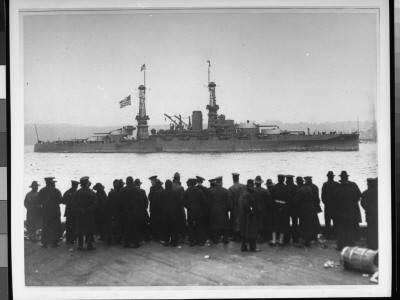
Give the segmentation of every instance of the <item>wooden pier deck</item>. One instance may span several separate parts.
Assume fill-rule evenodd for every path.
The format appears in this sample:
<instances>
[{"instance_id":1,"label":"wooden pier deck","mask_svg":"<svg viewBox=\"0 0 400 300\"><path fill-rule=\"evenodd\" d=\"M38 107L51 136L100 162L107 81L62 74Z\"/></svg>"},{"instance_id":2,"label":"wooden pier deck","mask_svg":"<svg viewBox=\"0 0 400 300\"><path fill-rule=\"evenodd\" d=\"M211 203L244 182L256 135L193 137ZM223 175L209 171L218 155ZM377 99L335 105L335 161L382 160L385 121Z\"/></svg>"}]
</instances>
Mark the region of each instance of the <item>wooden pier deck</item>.
<instances>
[{"instance_id":1,"label":"wooden pier deck","mask_svg":"<svg viewBox=\"0 0 400 300\"><path fill-rule=\"evenodd\" d=\"M335 268L324 268L324 264L328 259L340 264L340 252L335 249L335 242L328 242L328 248L322 248L318 243L309 248L297 248L290 245L283 247L271 247L266 243L258 245L262 252L240 252L240 243L230 242L227 246L222 243L191 247L185 243L175 247L166 247L156 242L152 241L136 249L127 249L117 245L108 245L103 242L96 242L96 251L77 251L76 246L66 245L63 241L58 248L41 249L40 243L35 244L25 241L25 280L26 286L166 286L232 286L321 285L372 285L368 277L363 277L361 273L346 270L341 265Z\"/></svg>"}]
</instances>

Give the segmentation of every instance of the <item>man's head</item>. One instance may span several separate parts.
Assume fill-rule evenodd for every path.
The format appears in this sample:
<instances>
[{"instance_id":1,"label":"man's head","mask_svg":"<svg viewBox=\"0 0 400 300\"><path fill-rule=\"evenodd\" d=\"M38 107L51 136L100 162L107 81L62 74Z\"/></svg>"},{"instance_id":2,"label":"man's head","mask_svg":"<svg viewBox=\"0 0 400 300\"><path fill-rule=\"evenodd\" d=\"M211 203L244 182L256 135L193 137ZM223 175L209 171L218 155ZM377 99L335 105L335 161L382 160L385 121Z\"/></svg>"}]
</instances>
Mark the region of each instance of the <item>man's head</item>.
<instances>
[{"instance_id":1,"label":"man's head","mask_svg":"<svg viewBox=\"0 0 400 300\"><path fill-rule=\"evenodd\" d=\"M191 178L186 181L188 182L186 182L188 187L191 187L196 185L196 182L197 180L193 178Z\"/></svg>"},{"instance_id":2,"label":"man's head","mask_svg":"<svg viewBox=\"0 0 400 300\"><path fill-rule=\"evenodd\" d=\"M348 175L346 171L342 171L340 175L339 175L341 179L340 182L347 182L348 180L349 175Z\"/></svg>"},{"instance_id":3,"label":"man's head","mask_svg":"<svg viewBox=\"0 0 400 300\"><path fill-rule=\"evenodd\" d=\"M210 185L210 189L211 188L216 186L216 180L215 179L211 179L209 181Z\"/></svg>"},{"instance_id":4,"label":"man's head","mask_svg":"<svg viewBox=\"0 0 400 300\"><path fill-rule=\"evenodd\" d=\"M93 190L100 191L104 190L104 186L100 183L96 183L93 187Z\"/></svg>"},{"instance_id":5,"label":"man's head","mask_svg":"<svg viewBox=\"0 0 400 300\"><path fill-rule=\"evenodd\" d=\"M29 186L33 191L37 191L39 186L41 186L36 182L38 181L33 181L31 185Z\"/></svg>"},{"instance_id":6,"label":"man's head","mask_svg":"<svg viewBox=\"0 0 400 300\"><path fill-rule=\"evenodd\" d=\"M196 180L197 184L202 185L205 179L199 176L196 176Z\"/></svg>"},{"instance_id":7,"label":"man's head","mask_svg":"<svg viewBox=\"0 0 400 300\"><path fill-rule=\"evenodd\" d=\"M168 179L165 181L165 188L168 189L172 189L172 181Z\"/></svg>"},{"instance_id":8,"label":"man's head","mask_svg":"<svg viewBox=\"0 0 400 300\"><path fill-rule=\"evenodd\" d=\"M149 176L149 181L150 179L152 185L153 187L156 183L157 177L157 175L154 175L150 177Z\"/></svg>"},{"instance_id":9,"label":"man's head","mask_svg":"<svg viewBox=\"0 0 400 300\"><path fill-rule=\"evenodd\" d=\"M133 177L129 176L126 178L126 185L128 186L132 186L134 183Z\"/></svg>"},{"instance_id":10,"label":"man's head","mask_svg":"<svg viewBox=\"0 0 400 300\"><path fill-rule=\"evenodd\" d=\"M296 181L297 185L301 186L302 185L304 184L304 180L303 179L301 176L297 176L299 177L296 177Z\"/></svg>"},{"instance_id":11,"label":"man's head","mask_svg":"<svg viewBox=\"0 0 400 300\"><path fill-rule=\"evenodd\" d=\"M174 172L176 173L173 175L173 181L175 182L180 181L180 174L178 172Z\"/></svg>"},{"instance_id":12,"label":"man's head","mask_svg":"<svg viewBox=\"0 0 400 300\"><path fill-rule=\"evenodd\" d=\"M232 176L233 182L238 182L239 180L239 178L240 174L238 173L232 173Z\"/></svg>"},{"instance_id":13,"label":"man's head","mask_svg":"<svg viewBox=\"0 0 400 300\"><path fill-rule=\"evenodd\" d=\"M248 179L247 182L246 186L248 190L252 190L254 186L254 182L253 179Z\"/></svg>"},{"instance_id":14,"label":"man's head","mask_svg":"<svg viewBox=\"0 0 400 300\"><path fill-rule=\"evenodd\" d=\"M278 183L284 183L285 177L285 175L279 174L277 176Z\"/></svg>"},{"instance_id":15,"label":"man's head","mask_svg":"<svg viewBox=\"0 0 400 300\"><path fill-rule=\"evenodd\" d=\"M215 178L216 182L216 185L222 186L223 181L223 177L221 176Z\"/></svg>"},{"instance_id":16,"label":"man's head","mask_svg":"<svg viewBox=\"0 0 400 300\"><path fill-rule=\"evenodd\" d=\"M47 186L53 187L55 186L55 182L57 181L54 181L55 177L46 177L48 178L44 178L46 185Z\"/></svg>"},{"instance_id":17,"label":"man's head","mask_svg":"<svg viewBox=\"0 0 400 300\"><path fill-rule=\"evenodd\" d=\"M272 186L274 186L274 182L273 184L272 179L267 179L266 181L266 185L269 190Z\"/></svg>"},{"instance_id":18,"label":"man's head","mask_svg":"<svg viewBox=\"0 0 400 300\"><path fill-rule=\"evenodd\" d=\"M257 187L260 187L263 182L264 182L261 177L262 176L257 175L254 182Z\"/></svg>"},{"instance_id":19,"label":"man's head","mask_svg":"<svg viewBox=\"0 0 400 300\"><path fill-rule=\"evenodd\" d=\"M307 185L312 183L312 176L305 176L304 178L306 186Z\"/></svg>"},{"instance_id":20,"label":"man's head","mask_svg":"<svg viewBox=\"0 0 400 300\"><path fill-rule=\"evenodd\" d=\"M142 183L138 177L136 180L135 178L134 184L135 186L140 187Z\"/></svg>"},{"instance_id":21,"label":"man's head","mask_svg":"<svg viewBox=\"0 0 400 300\"><path fill-rule=\"evenodd\" d=\"M71 180L71 185L72 189L76 190L78 188L79 182L74 180Z\"/></svg>"},{"instance_id":22,"label":"man's head","mask_svg":"<svg viewBox=\"0 0 400 300\"><path fill-rule=\"evenodd\" d=\"M286 180L286 184L294 184L293 180L294 176L295 175L285 175Z\"/></svg>"},{"instance_id":23,"label":"man's head","mask_svg":"<svg viewBox=\"0 0 400 300\"><path fill-rule=\"evenodd\" d=\"M89 185L89 177L87 176L82 177L80 179L80 183L82 187L88 187Z\"/></svg>"},{"instance_id":24,"label":"man's head","mask_svg":"<svg viewBox=\"0 0 400 300\"><path fill-rule=\"evenodd\" d=\"M113 185L114 189L117 189L118 187L119 181L120 180L116 179L113 181Z\"/></svg>"},{"instance_id":25,"label":"man's head","mask_svg":"<svg viewBox=\"0 0 400 300\"><path fill-rule=\"evenodd\" d=\"M333 180L335 175L334 175L333 171L328 171L327 175L326 175L328 179L329 180Z\"/></svg>"}]
</instances>

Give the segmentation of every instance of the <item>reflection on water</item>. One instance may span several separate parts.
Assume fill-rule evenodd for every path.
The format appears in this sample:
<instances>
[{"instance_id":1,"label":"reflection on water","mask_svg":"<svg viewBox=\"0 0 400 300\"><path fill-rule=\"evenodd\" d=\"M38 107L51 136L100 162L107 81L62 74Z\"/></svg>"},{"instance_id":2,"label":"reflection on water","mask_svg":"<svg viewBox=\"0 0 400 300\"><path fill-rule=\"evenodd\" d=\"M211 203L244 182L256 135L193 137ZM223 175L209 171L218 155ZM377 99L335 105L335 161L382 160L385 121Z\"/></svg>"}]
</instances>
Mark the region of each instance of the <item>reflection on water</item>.
<instances>
[{"instance_id":1,"label":"reflection on water","mask_svg":"<svg viewBox=\"0 0 400 300\"><path fill-rule=\"evenodd\" d=\"M163 181L171 179L175 172L180 172L184 188L187 179L199 175L207 179L219 176L224 176L224 187L228 188L232 184L231 173L235 172L240 173L241 182L245 183L247 179L260 175L265 180L270 177L275 183L277 174L291 174L297 176L313 176L313 182L321 189L322 185L326 180L326 174L330 169L337 175L344 169L350 175L349 179L357 183L363 192L366 188L366 177L377 177L377 144L360 144L360 150L355 152L281 152L267 153L187 154L162 153L142 154L130 153L106 154L96 153L90 154L70 153L33 153L33 146L25 146L25 165L23 185L24 194L31 190L27 187L36 179L44 187L44 177L55 176L57 181L56 187L63 193L70 187L70 180L78 180L83 176L89 176L92 183L101 182L108 192L112 186L112 181L116 178L124 179L128 176L135 178L140 178L143 183L142 188L148 192L150 187L149 176L156 175ZM319 214L321 222L323 218L323 213Z\"/></svg>"}]
</instances>

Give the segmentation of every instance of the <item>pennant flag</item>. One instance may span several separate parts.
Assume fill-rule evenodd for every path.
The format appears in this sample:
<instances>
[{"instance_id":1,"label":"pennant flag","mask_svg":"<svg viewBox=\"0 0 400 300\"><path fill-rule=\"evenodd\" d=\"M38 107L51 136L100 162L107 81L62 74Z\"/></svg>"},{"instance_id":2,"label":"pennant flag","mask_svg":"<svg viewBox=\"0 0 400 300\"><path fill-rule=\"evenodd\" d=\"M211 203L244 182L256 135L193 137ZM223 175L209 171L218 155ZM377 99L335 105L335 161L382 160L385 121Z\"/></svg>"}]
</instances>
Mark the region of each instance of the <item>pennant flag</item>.
<instances>
[{"instance_id":1,"label":"pennant flag","mask_svg":"<svg viewBox=\"0 0 400 300\"><path fill-rule=\"evenodd\" d=\"M210 60L209 59L207 62L209 65L210 68L211 66Z\"/></svg>"},{"instance_id":2,"label":"pennant flag","mask_svg":"<svg viewBox=\"0 0 400 300\"><path fill-rule=\"evenodd\" d=\"M144 63L141 67L141 71L146 70L146 67Z\"/></svg>"},{"instance_id":3,"label":"pennant flag","mask_svg":"<svg viewBox=\"0 0 400 300\"><path fill-rule=\"evenodd\" d=\"M126 106L131 105L131 97L130 95L128 96L123 100L119 102L120 106L120 108L122 108Z\"/></svg>"}]
</instances>

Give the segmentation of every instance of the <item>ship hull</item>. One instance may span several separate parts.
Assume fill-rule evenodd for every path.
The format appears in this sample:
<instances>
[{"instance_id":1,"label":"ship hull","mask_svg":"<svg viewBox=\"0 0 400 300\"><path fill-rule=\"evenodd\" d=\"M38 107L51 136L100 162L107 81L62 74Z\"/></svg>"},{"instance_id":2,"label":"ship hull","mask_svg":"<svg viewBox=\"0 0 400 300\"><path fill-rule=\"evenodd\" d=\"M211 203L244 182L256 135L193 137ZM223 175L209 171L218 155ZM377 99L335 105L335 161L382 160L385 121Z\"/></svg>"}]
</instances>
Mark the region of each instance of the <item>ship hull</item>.
<instances>
[{"instance_id":1,"label":"ship hull","mask_svg":"<svg viewBox=\"0 0 400 300\"><path fill-rule=\"evenodd\" d=\"M160 152L183 153L192 153L213 152L218 153L241 152L274 152L297 151L359 151L359 134L338 134L336 135L272 135L260 137L252 136L247 139L238 139L234 138L226 139L221 139L215 136L204 140L196 137L192 137L184 140L181 138L175 137L169 140L158 137L143 141L128 141L120 143L87 143L59 142L34 144L34 152L76 153L155 153Z\"/></svg>"}]
</instances>

